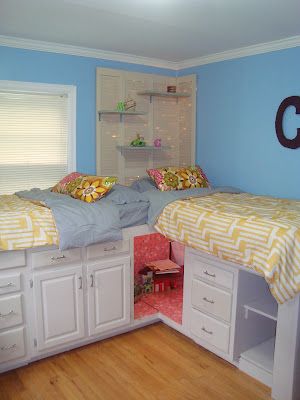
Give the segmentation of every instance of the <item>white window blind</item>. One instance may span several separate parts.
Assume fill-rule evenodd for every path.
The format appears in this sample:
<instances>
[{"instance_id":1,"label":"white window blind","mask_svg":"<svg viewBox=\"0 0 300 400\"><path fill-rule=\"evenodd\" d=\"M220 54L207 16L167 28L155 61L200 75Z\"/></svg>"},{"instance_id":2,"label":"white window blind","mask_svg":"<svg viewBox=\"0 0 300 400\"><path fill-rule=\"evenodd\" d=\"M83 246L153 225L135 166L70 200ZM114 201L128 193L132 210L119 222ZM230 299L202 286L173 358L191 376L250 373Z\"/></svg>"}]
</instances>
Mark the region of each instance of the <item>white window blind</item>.
<instances>
[{"instance_id":1,"label":"white window blind","mask_svg":"<svg viewBox=\"0 0 300 400\"><path fill-rule=\"evenodd\" d=\"M16 191L36 187L44 189L54 185L67 173L68 167L68 100L67 95L31 93L19 93L0 91L0 194L10 194Z\"/></svg>"}]
</instances>

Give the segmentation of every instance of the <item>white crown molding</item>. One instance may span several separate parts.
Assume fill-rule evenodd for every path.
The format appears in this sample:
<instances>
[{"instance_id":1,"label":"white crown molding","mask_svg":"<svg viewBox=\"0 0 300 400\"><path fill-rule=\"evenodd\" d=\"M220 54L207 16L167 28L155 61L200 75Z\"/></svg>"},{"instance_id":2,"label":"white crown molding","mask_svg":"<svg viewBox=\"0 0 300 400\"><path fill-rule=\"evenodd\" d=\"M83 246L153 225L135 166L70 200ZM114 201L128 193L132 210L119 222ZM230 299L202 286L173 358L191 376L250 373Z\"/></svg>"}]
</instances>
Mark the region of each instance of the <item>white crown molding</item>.
<instances>
[{"instance_id":1,"label":"white crown molding","mask_svg":"<svg viewBox=\"0 0 300 400\"><path fill-rule=\"evenodd\" d=\"M300 46L300 36L295 36L283 39L265 43L235 49L217 53L192 59L188 59L177 63L177 70L218 62L244 57L266 53Z\"/></svg>"},{"instance_id":2,"label":"white crown molding","mask_svg":"<svg viewBox=\"0 0 300 400\"><path fill-rule=\"evenodd\" d=\"M4 46L39 51L57 53L101 59L127 63L138 64L155 67L176 70L177 68L177 63L170 61L133 55L124 53L109 51L63 44L27 39L16 37L0 35L0 46Z\"/></svg>"},{"instance_id":3,"label":"white crown molding","mask_svg":"<svg viewBox=\"0 0 300 400\"><path fill-rule=\"evenodd\" d=\"M217 53L205 56L185 60L177 62L139 56L123 53L76 46L21 38L8 36L0 35L0 46L4 46L32 50L80 56L127 63L136 64L168 69L176 71L184 69L222 61L271 52L300 46L300 35L274 41L240 48Z\"/></svg>"}]
</instances>

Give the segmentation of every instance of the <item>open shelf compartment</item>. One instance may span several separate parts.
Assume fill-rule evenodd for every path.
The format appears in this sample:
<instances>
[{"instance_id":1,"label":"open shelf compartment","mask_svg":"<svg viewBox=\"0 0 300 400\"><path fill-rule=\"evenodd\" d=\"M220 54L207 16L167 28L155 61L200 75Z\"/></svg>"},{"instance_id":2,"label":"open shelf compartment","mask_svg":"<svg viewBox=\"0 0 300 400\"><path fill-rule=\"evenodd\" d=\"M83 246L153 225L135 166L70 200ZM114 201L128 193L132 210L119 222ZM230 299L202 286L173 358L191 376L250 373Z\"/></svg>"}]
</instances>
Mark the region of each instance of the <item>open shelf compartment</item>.
<instances>
[{"instance_id":1,"label":"open shelf compartment","mask_svg":"<svg viewBox=\"0 0 300 400\"><path fill-rule=\"evenodd\" d=\"M275 337L273 337L244 352L240 355L239 368L246 373L255 378L259 380L268 386L272 386L273 369L274 359Z\"/></svg>"}]
</instances>

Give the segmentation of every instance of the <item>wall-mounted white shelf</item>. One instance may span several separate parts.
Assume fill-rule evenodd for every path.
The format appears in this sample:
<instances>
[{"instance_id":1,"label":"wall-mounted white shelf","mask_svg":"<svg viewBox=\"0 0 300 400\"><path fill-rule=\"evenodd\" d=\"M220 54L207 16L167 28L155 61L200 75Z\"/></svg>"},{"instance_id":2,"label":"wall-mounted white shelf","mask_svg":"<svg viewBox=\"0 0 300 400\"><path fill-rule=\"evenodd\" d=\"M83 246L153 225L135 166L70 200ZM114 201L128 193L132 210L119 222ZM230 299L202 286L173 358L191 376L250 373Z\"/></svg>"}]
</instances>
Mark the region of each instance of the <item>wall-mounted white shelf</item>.
<instances>
[{"instance_id":1,"label":"wall-mounted white shelf","mask_svg":"<svg viewBox=\"0 0 300 400\"><path fill-rule=\"evenodd\" d=\"M109 110L99 110L98 113L99 121L101 121L101 115L105 114L108 115L120 115L120 122L124 121L123 120L123 116L126 115L144 115L148 114L146 112L138 111L127 111Z\"/></svg>"},{"instance_id":2,"label":"wall-mounted white shelf","mask_svg":"<svg viewBox=\"0 0 300 400\"><path fill-rule=\"evenodd\" d=\"M121 153L125 151L164 151L170 149L170 146L163 146L159 147L151 146L138 146L122 145L118 145L116 146L117 150L121 151Z\"/></svg>"},{"instance_id":3,"label":"wall-mounted white shelf","mask_svg":"<svg viewBox=\"0 0 300 400\"><path fill-rule=\"evenodd\" d=\"M191 94L184 92L176 92L174 93L161 91L153 90L144 90L146 91L141 91L136 94L140 95L149 96L150 98L150 103L152 103L152 97L161 97L178 98L183 98L190 97L191 95Z\"/></svg>"},{"instance_id":4,"label":"wall-mounted white shelf","mask_svg":"<svg viewBox=\"0 0 300 400\"><path fill-rule=\"evenodd\" d=\"M248 318L248 312L250 311L261 315L271 319L275 321L277 321L278 308L278 305L274 298L270 296L270 297L261 298L250 302L249 303L244 305L245 311L245 318Z\"/></svg>"}]
</instances>

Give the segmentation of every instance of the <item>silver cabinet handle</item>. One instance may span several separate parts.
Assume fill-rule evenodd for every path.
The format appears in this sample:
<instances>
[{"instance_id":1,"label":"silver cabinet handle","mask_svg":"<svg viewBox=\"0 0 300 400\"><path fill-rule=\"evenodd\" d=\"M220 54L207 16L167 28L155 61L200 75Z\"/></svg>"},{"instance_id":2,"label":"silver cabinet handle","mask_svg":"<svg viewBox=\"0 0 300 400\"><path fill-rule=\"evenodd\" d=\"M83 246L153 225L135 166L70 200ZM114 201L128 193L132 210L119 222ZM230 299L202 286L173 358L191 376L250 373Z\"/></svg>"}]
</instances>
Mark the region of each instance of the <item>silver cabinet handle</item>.
<instances>
[{"instance_id":1,"label":"silver cabinet handle","mask_svg":"<svg viewBox=\"0 0 300 400\"><path fill-rule=\"evenodd\" d=\"M54 257L56 256L51 256L51 259L52 261L59 260L66 258L66 256L64 255L60 255L62 256L58 256Z\"/></svg>"},{"instance_id":2,"label":"silver cabinet handle","mask_svg":"<svg viewBox=\"0 0 300 400\"><path fill-rule=\"evenodd\" d=\"M4 346L0 347L1 352L2 351L5 351L12 350L17 348L17 344L14 344L10 346Z\"/></svg>"},{"instance_id":3,"label":"silver cabinet handle","mask_svg":"<svg viewBox=\"0 0 300 400\"><path fill-rule=\"evenodd\" d=\"M77 278L79 279L80 284L79 285L79 289L82 289L83 287L83 282L82 277Z\"/></svg>"},{"instance_id":4,"label":"silver cabinet handle","mask_svg":"<svg viewBox=\"0 0 300 400\"><path fill-rule=\"evenodd\" d=\"M9 316L10 315L14 314L14 311L12 310L11 309L8 313L4 314L3 315L0 311L0 318L4 318Z\"/></svg>"},{"instance_id":5,"label":"silver cabinet handle","mask_svg":"<svg viewBox=\"0 0 300 400\"><path fill-rule=\"evenodd\" d=\"M14 286L15 285L11 282L8 283L2 286L0 286L0 289L2 289Z\"/></svg>"},{"instance_id":6,"label":"silver cabinet handle","mask_svg":"<svg viewBox=\"0 0 300 400\"><path fill-rule=\"evenodd\" d=\"M212 331L208 331L205 327L200 328L203 329L201 330L210 335L213 335L213 332Z\"/></svg>"},{"instance_id":7,"label":"silver cabinet handle","mask_svg":"<svg viewBox=\"0 0 300 400\"><path fill-rule=\"evenodd\" d=\"M204 298L202 299L208 303L213 304L216 302L214 300L210 300L206 297L202 297Z\"/></svg>"},{"instance_id":8,"label":"silver cabinet handle","mask_svg":"<svg viewBox=\"0 0 300 400\"><path fill-rule=\"evenodd\" d=\"M204 274L205 274L211 277L215 278L217 276L213 273L214 274L209 273L206 269L204 272Z\"/></svg>"},{"instance_id":9,"label":"silver cabinet handle","mask_svg":"<svg viewBox=\"0 0 300 400\"><path fill-rule=\"evenodd\" d=\"M117 250L116 246L111 246L113 247L105 247L104 250L105 252L110 251L112 251Z\"/></svg>"},{"instance_id":10,"label":"silver cabinet handle","mask_svg":"<svg viewBox=\"0 0 300 400\"><path fill-rule=\"evenodd\" d=\"M91 281L90 287L94 287L94 278L93 274L90 275Z\"/></svg>"}]
</instances>

